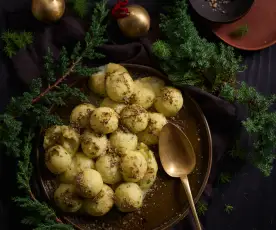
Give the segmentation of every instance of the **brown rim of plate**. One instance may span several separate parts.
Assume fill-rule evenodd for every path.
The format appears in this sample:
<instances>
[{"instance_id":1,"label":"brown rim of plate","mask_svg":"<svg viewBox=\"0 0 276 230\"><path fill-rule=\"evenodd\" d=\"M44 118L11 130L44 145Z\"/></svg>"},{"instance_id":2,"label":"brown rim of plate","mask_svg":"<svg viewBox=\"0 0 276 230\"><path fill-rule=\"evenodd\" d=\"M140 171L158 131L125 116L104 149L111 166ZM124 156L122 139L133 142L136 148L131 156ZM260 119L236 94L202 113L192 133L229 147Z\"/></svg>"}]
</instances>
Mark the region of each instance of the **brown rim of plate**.
<instances>
[{"instance_id":1,"label":"brown rim of plate","mask_svg":"<svg viewBox=\"0 0 276 230\"><path fill-rule=\"evenodd\" d=\"M245 16L234 22L226 24L214 23L211 24L212 30L215 35L223 41L228 44L234 47L242 50L253 51L261 50L269 47L276 44L276 30L273 23L276 19L276 12L275 8L276 6L276 2L272 0L255 0L254 3L249 11ZM239 26L248 25L248 33L240 38L232 38L230 35L231 31L239 27ZM274 36L269 35L269 32L273 31L274 28ZM259 37L260 41L256 42ZM267 25L264 28L263 24ZM264 36L265 32L267 35ZM266 40L264 37L266 36Z\"/></svg>"},{"instance_id":2,"label":"brown rim of plate","mask_svg":"<svg viewBox=\"0 0 276 230\"><path fill-rule=\"evenodd\" d=\"M195 203L198 201L202 194L207 184L210 174L212 163L212 141L210 129L207 121L204 114L199 106L192 97L185 93L185 94L191 101L195 106L199 113L205 126L205 130L207 135L208 140L206 141L209 143L208 158L208 165L206 173L202 184L197 195L194 199ZM134 69L143 70L144 72L148 72L157 77L166 80L167 78L164 74L157 70L153 68L146 66L138 65L134 64L130 64L118 63L125 67ZM48 202L52 205L52 202L49 196L49 193L46 192L47 188L45 186L39 167L36 167L37 176L39 180L39 186L42 187L43 193L43 197L47 198ZM187 208L186 211L164 226L159 227L156 229L161 230L165 230L174 225L186 217L189 211L189 208ZM77 229L81 230L85 230L82 228L75 223L73 222L69 219L67 217L61 216L60 218L62 219L73 226ZM41 149L37 148L36 155L37 166L41 165L40 164L40 160L39 153L40 155L40 150ZM78 81L74 82L71 86L75 84Z\"/></svg>"}]
</instances>

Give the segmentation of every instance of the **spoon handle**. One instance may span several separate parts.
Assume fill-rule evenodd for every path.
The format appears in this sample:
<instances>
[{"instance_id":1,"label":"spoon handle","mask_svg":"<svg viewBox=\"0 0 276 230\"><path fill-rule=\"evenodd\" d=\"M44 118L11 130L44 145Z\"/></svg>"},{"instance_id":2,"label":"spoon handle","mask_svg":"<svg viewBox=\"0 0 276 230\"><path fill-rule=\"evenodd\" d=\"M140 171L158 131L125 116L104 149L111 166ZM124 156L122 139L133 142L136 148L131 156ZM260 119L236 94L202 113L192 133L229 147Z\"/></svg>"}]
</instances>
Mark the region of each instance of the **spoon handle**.
<instances>
[{"instance_id":1,"label":"spoon handle","mask_svg":"<svg viewBox=\"0 0 276 230\"><path fill-rule=\"evenodd\" d=\"M192 210L192 213L196 224L197 230L202 230L202 229L199 218L198 217L192 195L189 183L188 178L187 176L183 176L179 179L181 179L183 185L189 202L191 210Z\"/></svg>"}]
</instances>

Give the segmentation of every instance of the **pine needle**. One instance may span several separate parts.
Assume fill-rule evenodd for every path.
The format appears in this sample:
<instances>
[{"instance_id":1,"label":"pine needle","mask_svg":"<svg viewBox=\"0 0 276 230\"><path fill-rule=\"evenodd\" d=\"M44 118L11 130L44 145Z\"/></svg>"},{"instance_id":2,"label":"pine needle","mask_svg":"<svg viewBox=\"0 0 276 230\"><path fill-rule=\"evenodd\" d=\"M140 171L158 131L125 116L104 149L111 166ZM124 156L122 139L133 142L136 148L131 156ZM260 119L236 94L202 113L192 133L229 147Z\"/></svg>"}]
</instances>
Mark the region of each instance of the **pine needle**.
<instances>
[{"instance_id":1,"label":"pine needle","mask_svg":"<svg viewBox=\"0 0 276 230\"><path fill-rule=\"evenodd\" d=\"M6 31L5 33L4 31L1 37L4 42L5 42L4 51L9 58L10 56L10 58L16 54L18 50L25 48L27 47L25 46L32 44L33 40L33 36L31 32L18 32Z\"/></svg>"}]
</instances>

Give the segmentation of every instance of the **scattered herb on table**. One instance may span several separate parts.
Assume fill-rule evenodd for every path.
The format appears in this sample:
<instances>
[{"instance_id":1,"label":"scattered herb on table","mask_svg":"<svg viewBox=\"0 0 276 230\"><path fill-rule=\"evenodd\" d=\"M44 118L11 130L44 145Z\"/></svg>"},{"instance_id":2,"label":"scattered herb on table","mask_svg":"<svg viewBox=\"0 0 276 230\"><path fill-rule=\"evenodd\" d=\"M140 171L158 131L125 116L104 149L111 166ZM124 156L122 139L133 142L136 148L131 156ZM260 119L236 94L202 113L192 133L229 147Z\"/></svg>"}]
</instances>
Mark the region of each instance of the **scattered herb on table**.
<instances>
[{"instance_id":1,"label":"scattered herb on table","mask_svg":"<svg viewBox=\"0 0 276 230\"><path fill-rule=\"evenodd\" d=\"M219 183L224 184L229 183L231 180L231 175L229 173L223 172L219 175Z\"/></svg>"},{"instance_id":2,"label":"scattered herb on table","mask_svg":"<svg viewBox=\"0 0 276 230\"><path fill-rule=\"evenodd\" d=\"M224 211L228 214L232 213L232 212L234 209L234 207L229 204L225 204Z\"/></svg>"},{"instance_id":3,"label":"scattered herb on table","mask_svg":"<svg viewBox=\"0 0 276 230\"><path fill-rule=\"evenodd\" d=\"M206 211L208 210L208 206L206 202L204 201L198 201L196 206L197 212L199 216L205 215Z\"/></svg>"},{"instance_id":4,"label":"scattered herb on table","mask_svg":"<svg viewBox=\"0 0 276 230\"><path fill-rule=\"evenodd\" d=\"M237 28L229 34L231 37L236 38L241 38L243 37L248 33L249 29L247 24L243 25L242 25Z\"/></svg>"}]
</instances>

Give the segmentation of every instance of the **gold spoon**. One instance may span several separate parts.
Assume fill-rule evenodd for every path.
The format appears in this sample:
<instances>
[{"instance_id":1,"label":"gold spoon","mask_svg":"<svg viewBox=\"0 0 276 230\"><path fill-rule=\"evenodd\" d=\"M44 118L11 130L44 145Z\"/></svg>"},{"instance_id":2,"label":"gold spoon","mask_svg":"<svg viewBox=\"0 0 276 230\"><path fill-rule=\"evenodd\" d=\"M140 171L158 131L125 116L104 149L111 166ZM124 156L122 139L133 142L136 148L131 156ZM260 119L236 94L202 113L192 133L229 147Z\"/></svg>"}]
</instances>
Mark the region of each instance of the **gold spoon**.
<instances>
[{"instance_id":1,"label":"gold spoon","mask_svg":"<svg viewBox=\"0 0 276 230\"><path fill-rule=\"evenodd\" d=\"M172 177L179 177L184 187L195 221L198 230L202 229L195 207L187 175L192 172L196 164L196 157L192 146L189 140L185 134L175 125L171 123L167 123L162 129L160 134L159 141L159 153L161 162L164 169L167 174Z\"/></svg>"}]
</instances>

